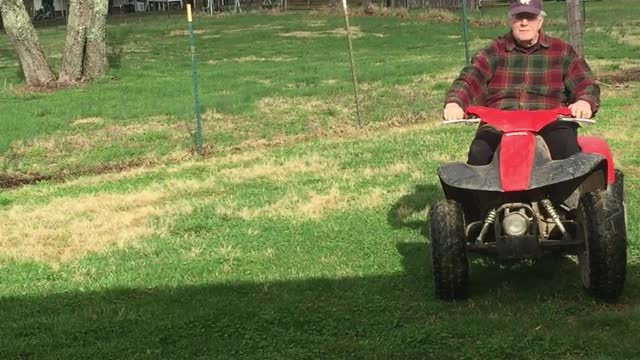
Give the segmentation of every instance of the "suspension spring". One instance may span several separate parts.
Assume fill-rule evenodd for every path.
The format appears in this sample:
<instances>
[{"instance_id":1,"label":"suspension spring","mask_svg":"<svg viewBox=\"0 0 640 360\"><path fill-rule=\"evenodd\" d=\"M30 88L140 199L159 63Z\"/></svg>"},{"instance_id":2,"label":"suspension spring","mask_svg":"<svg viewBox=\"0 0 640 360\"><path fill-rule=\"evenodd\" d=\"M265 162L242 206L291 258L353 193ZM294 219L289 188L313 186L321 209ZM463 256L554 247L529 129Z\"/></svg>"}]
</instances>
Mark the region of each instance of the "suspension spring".
<instances>
[{"instance_id":1,"label":"suspension spring","mask_svg":"<svg viewBox=\"0 0 640 360\"><path fill-rule=\"evenodd\" d=\"M545 199L540 202L545 210L558 227L564 237L568 236L568 234L557 213L550 200L546 199Z\"/></svg>"},{"instance_id":2,"label":"suspension spring","mask_svg":"<svg viewBox=\"0 0 640 360\"><path fill-rule=\"evenodd\" d=\"M484 238L488 230L489 226L495 222L496 218L496 211L495 209L491 209L487 215L484 222L482 229L476 240L476 244L481 246L484 242Z\"/></svg>"}]
</instances>

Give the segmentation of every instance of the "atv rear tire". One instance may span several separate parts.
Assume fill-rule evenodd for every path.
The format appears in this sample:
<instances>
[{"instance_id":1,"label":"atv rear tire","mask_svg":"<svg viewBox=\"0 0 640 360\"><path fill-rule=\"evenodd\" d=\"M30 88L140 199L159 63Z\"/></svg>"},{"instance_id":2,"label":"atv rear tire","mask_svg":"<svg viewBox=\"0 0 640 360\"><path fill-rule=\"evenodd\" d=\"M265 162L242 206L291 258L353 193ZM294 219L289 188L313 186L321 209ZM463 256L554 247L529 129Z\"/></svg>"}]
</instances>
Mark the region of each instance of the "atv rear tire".
<instances>
[{"instance_id":1,"label":"atv rear tire","mask_svg":"<svg viewBox=\"0 0 640 360\"><path fill-rule=\"evenodd\" d=\"M625 198L624 193L624 176L623 172L616 168L615 173L615 179L614 183L609 185L607 191L613 195L616 199L616 200L620 201L624 203Z\"/></svg>"},{"instance_id":2,"label":"atv rear tire","mask_svg":"<svg viewBox=\"0 0 640 360\"><path fill-rule=\"evenodd\" d=\"M467 257L463 210L459 203L449 200L444 200L437 203L430 211L430 232L432 252L432 271L435 295L440 299L449 301L466 298L468 294L468 288L469 266Z\"/></svg>"},{"instance_id":3,"label":"atv rear tire","mask_svg":"<svg viewBox=\"0 0 640 360\"><path fill-rule=\"evenodd\" d=\"M577 218L579 233L585 241L584 249L578 254L583 285L587 291L597 298L608 301L615 301L623 291L626 274L627 249L626 226L624 203L620 197L610 192L599 190L582 195L579 202Z\"/></svg>"}]
</instances>

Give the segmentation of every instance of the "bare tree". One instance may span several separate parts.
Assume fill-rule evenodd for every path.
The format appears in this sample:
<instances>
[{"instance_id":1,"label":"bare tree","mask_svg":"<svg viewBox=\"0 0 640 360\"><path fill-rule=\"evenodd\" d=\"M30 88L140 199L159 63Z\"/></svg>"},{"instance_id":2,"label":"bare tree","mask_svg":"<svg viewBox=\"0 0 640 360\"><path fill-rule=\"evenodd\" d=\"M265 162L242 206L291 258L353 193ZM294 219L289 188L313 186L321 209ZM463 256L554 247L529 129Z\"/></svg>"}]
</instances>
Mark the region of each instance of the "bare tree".
<instances>
[{"instance_id":1,"label":"bare tree","mask_svg":"<svg viewBox=\"0 0 640 360\"><path fill-rule=\"evenodd\" d=\"M27 85L39 87L48 85L55 81L55 77L51 70L44 52L41 47L37 33L34 28L22 0L0 0L0 10L6 33L16 49L17 53Z\"/></svg>"},{"instance_id":2,"label":"bare tree","mask_svg":"<svg viewBox=\"0 0 640 360\"><path fill-rule=\"evenodd\" d=\"M65 85L73 84L77 82L97 79L106 73L108 68L106 41L106 20L108 8L108 0L71 0L64 51L58 82ZM55 77L51 70L35 29L27 12L23 0L0 0L0 11L6 31L16 50L27 85L38 87L47 86L56 81Z\"/></svg>"},{"instance_id":3,"label":"bare tree","mask_svg":"<svg viewBox=\"0 0 640 360\"><path fill-rule=\"evenodd\" d=\"M87 41L85 50L84 69L84 76L85 80L93 80L102 76L107 72L109 67L107 55L106 38L106 22L108 10L108 0L94 0L93 12L87 32Z\"/></svg>"},{"instance_id":4,"label":"bare tree","mask_svg":"<svg viewBox=\"0 0 640 360\"><path fill-rule=\"evenodd\" d=\"M566 0L567 26L568 24L569 36L571 45L573 46L579 56L583 57L584 47L584 19L582 18L582 14L580 4L581 0Z\"/></svg>"},{"instance_id":5,"label":"bare tree","mask_svg":"<svg viewBox=\"0 0 640 360\"><path fill-rule=\"evenodd\" d=\"M106 19L108 8L108 0L71 0L70 7L64 53L60 73L59 82L68 84L84 80L92 80L104 75L108 69L106 42Z\"/></svg>"},{"instance_id":6,"label":"bare tree","mask_svg":"<svg viewBox=\"0 0 640 360\"><path fill-rule=\"evenodd\" d=\"M83 76L83 67L84 57L88 19L91 12L89 8L92 4L92 0L71 0L69 7L69 14L67 22L67 29L64 49L59 78L59 82L64 83L71 83L81 81Z\"/></svg>"}]
</instances>

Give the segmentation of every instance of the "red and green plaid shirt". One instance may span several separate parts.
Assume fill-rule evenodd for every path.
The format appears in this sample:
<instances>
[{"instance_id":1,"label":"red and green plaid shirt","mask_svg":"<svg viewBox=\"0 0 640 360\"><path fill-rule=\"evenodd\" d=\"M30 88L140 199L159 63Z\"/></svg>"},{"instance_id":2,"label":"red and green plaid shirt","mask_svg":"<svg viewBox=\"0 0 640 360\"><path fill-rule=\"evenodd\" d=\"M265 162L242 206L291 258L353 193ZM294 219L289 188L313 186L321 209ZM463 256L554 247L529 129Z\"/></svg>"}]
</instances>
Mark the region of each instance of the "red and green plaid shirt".
<instances>
[{"instance_id":1,"label":"red and green plaid shirt","mask_svg":"<svg viewBox=\"0 0 640 360\"><path fill-rule=\"evenodd\" d=\"M593 81L590 69L583 58L579 57L573 48L563 40L547 36L541 31L538 43L527 50L517 45L510 31L509 33L497 39L488 47L475 55L471 65L465 67L458 78L453 83L447 95L446 103L457 103L464 109L473 104L508 110L522 109L529 110L551 109L566 106L579 100L584 100L591 104L594 113L598 110L600 102L599 98L600 92L599 86Z\"/></svg>"}]
</instances>

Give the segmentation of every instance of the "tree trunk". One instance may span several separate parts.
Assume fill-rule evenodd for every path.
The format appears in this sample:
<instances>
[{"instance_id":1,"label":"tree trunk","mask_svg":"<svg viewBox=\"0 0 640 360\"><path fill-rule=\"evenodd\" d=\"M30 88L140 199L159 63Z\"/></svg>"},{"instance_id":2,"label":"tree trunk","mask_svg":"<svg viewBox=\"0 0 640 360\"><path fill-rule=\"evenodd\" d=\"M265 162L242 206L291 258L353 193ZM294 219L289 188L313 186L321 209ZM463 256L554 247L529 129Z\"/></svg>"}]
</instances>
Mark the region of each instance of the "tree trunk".
<instances>
[{"instance_id":1,"label":"tree trunk","mask_svg":"<svg viewBox=\"0 0 640 360\"><path fill-rule=\"evenodd\" d=\"M99 78L107 72L108 68L106 41L106 21L108 10L108 0L71 0L67 28L67 33L62 64L59 78L59 82L67 84L85 80L93 80Z\"/></svg>"},{"instance_id":2,"label":"tree trunk","mask_svg":"<svg viewBox=\"0 0 640 360\"><path fill-rule=\"evenodd\" d=\"M45 86L56 80L50 68L46 57L41 47L37 33L31 22L28 14L22 0L0 0L0 10L6 32L9 38L15 47L22 69L27 84L31 86Z\"/></svg>"},{"instance_id":3,"label":"tree trunk","mask_svg":"<svg viewBox=\"0 0 640 360\"><path fill-rule=\"evenodd\" d=\"M83 67L85 50L87 37L87 29L91 19L90 15L93 11L93 7L92 0L70 0L69 12L63 58L58 82L66 84L77 82L82 80L84 71Z\"/></svg>"},{"instance_id":4,"label":"tree trunk","mask_svg":"<svg viewBox=\"0 0 640 360\"><path fill-rule=\"evenodd\" d=\"M85 51L84 68L84 78L88 80L93 80L102 77L107 71L109 67L107 56L106 37L106 23L108 8L108 0L93 0L94 4L93 19L90 23L87 32L87 39Z\"/></svg>"},{"instance_id":5,"label":"tree trunk","mask_svg":"<svg viewBox=\"0 0 640 360\"><path fill-rule=\"evenodd\" d=\"M582 18L582 14L580 0L566 0L567 14L567 22L569 34L570 42L573 47L579 56L583 58L584 46L584 42L583 38L584 32L584 22Z\"/></svg>"}]
</instances>

